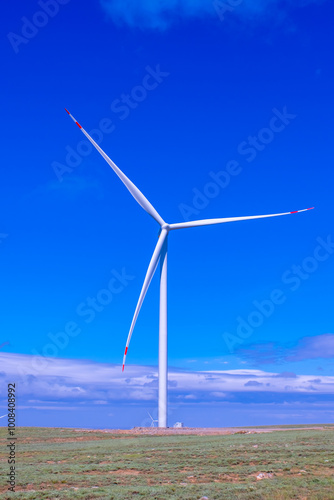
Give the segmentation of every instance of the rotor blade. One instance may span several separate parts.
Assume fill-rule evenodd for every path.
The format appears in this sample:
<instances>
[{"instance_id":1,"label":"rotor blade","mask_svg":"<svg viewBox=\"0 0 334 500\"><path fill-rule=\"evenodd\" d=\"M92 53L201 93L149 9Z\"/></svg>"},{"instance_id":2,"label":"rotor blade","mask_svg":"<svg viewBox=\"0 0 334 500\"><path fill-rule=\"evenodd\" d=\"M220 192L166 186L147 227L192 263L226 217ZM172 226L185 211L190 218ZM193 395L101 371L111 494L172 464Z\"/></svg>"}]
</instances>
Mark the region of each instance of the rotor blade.
<instances>
[{"instance_id":1,"label":"rotor blade","mask_svg":"<svg viewBox=\"0 0 334 500\"><path fill-rule=\"evenodd\" d=\"M245 220L256 219L281 216L302 212L313 209L314 207L306 209L283 213L265 215L237 217L227 218L210 219L194 221L172 224L169 225L169 229L171 230L209 225Z\"/></svg>"},{"instance_id":2,"label":"rotor blade","mask_svg":"<svg viewBox=\"0 0 334 500\"><path fill-rule=\"evenodd\" d=\"M162 248L168 233L167 229L162 229L159 238L158 242L156 246L148 268L146 275L136 308L131 325L127 340L126 345L123 361L122 371L124 371L124 367L129 345L135 324L143 302L152 279L157 267L159 261Z\"/></svg>"},{"instance_id":3,"label":"rotor blade","mask_svg":"<svg viewBox=\"0 0 334 500\"><path fill-rule=\"evenodd\" d=\"M116 165L106 154L92 138L82 127L65 107L66 111L75 123L76 123L83 133L92 144L102 156L127 188L132 195L142 208L150 215L161 225L165 224L165 222L152 205L136 186L132 182Z\"/></svg>"}]
</instances>

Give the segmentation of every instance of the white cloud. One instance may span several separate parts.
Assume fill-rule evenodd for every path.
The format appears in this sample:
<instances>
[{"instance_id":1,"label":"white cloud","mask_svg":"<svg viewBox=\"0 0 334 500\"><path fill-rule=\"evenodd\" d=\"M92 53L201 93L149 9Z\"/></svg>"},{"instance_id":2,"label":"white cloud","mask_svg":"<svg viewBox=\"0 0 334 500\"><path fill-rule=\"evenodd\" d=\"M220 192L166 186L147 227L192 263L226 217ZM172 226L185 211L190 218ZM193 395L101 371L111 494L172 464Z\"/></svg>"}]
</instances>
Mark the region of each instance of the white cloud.
<instances>
[{"instance_id":1,"label":"white cloud","mask_svg":"<svg viewBox=\"0 0 334 500\"><path fill-rule=\"evenodd\" d=\"M299 341L292 355L285 357L289 361L299 361L309 359L323 358L326 359L334 357L334 334L326 334L310 337L305 337Z\"/></svg>"},{"instance_id":2,"label":"white cloud","mask_svg":"<svg viewBox=\"0 0 334 500\"><path fill-rule=\"evenodd\" d=\"M217 399L226 398L227 394L226 393L217 391L218 392L213 392L211 393L214 398L219 398Z\"/></svg>"},{"instance_id":3,"label":"white cloud","mask_svg":"<svg viewBox=\"0 0 334 500\"><path fill-rule=\"evenodd\" d=\"M185 18L203 18L204 16L220 18L221 19L230 14L246 18L252 18L264 15L274 15L279 14L279 18L284 14L281 2L277 0L164 0L100 0L102 7L116 24L125 24L134 27L157 29L165 29L174 23ZM321 3L325 0L287 0L285 3L285 11L305 6L310 3Z\"/></svg>"},{"instance_id":4,"label":"white cloud","mask_svg":"<svg viewBox=\"0 0 334 500\"><path fill-rule=\"evenodd\" d=\"M103 198L104 194L103 186L97 179L87 176L70 174L66 176L63 181L53 180L37 187L25 196L25 200L30 200L36 197L38 198L42 196L49 196L53 194L61 196L65 196L69 199L76 199L83 196L89 195L99 199Z\"/></svg>"},{"instance_id":5,"label":"white cloud","mask_svg":"<svg viewBox=\"0 0 334 500\"><path fill-rule=\"evenodd\" d=\"M271 342L259 344L253 344L243 347L238 350L238 355L244 356L254 361L258 364L267 364L281 361L292 362L296 362L314 359L332 359L334 356L334 334L328 333L314 336L304 337L298 340L294 347L287 345ZM295 373L284 372L276 376L286 377L284 378L294 377Z\"/></svg>"},{"instance_id":6,"label":"white cloud","mask_svg":"<svg viewBox=\"0 0 334 500\"><path fill-rule=\"evenodd\" d=\"M133 403L144 401L155 401L157 397L157 367L129 365L123 375L120 366L83 360L74 360L50 358L38 360L33 356L17 354L1 353L0 358L1 369L7 381L18 383L19 396L23 404L29 403L35 407L48 404L54 406L56 401L64 404L73 403L80 404L85 401L95 405L105 405L116 402ZM311 374L299 375L281 374L256 370L186 371L169 369L169 393L171 398L176 399L219 400L232 394L246 395L257 391L261 396L265 393L296 394L334 394L334 376L316 376ZM37 365L41 366L40 371L36 370Z\"/></svg>"}]
</instances>

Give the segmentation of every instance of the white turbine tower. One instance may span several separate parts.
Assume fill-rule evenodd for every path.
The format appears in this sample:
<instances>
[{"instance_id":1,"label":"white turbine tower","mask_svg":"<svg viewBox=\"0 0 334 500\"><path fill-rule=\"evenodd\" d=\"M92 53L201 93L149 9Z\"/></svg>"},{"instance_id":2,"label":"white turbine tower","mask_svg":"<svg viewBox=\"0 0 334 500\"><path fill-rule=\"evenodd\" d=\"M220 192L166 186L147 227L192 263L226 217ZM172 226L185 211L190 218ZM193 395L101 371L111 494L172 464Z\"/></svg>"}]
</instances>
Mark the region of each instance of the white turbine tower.
<instances>
[{"instance_id":1,"label":"white turbine tower","mask_svg":"<svg viewBox=\"0 0 334 500\"><path fill-rule=\"evenodd\" d=\"M138 301L132 321L125 348L122 371L124 371L126 357L129 345L138 315L150 284L160 259L161 270L160 273L160 305L159 328L159 386L158 419L159 427L167 427L167 259L168 237L169 232L173 230L187 228L218 224L237 221L273 217L292 214L310 210L315 207L302 210L275 214L251 216L211 219L171 224L166 223L153 206L141 192L121 170L116 165L65 108L66 111L87 138L102 156L120 179L141 207L158 222L161 227L158 241L149 265Z\"/></svg>"}]
</instances>

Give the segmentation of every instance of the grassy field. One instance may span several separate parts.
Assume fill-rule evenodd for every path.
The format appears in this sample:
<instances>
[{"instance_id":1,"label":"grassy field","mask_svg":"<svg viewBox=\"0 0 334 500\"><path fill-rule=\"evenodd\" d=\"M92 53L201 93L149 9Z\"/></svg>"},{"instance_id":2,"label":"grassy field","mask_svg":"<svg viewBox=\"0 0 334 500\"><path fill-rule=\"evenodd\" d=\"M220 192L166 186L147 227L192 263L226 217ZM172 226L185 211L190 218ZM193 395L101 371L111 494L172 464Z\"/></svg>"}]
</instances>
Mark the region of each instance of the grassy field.
<instances>
[{"instance_id":1,"label":"grassy field","mask_svg":"<svg viewBox=\"0 0 334 500\"><path fill-rule=\"evenodd\" d=\"M266 433L222 435L215 436L181 435L159 436L76 431L69 429L21 428L17 430L17 474L16 493L7 492L6 475L9 470L6 448L7 429L0 429L1 466L0 499L92 499L125 500L129 499L194 500L206 497L210 500L229 499L251 500L334 499L334 428L329 426L322 430L294 430ZM265 477L256 478L262 473Z\"/></svg>"}]
</instances>

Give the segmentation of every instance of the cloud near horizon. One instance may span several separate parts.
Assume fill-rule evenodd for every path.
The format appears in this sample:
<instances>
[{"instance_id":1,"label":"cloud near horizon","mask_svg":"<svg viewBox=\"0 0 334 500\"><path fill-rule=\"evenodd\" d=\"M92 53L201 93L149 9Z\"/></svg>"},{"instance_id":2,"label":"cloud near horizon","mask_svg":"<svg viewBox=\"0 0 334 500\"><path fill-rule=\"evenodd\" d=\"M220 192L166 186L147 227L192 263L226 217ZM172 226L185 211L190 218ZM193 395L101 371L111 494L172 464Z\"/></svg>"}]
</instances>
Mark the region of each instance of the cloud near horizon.
<instances>
[{"instance_id":1,"label":"cloud near horizon","mask_svg":"<svg viewBox=\"0 0 334 500\"><path fill-rule=\"evenodd\" d=\"M231 13L241 18L252 18L285 14L290 10L305 6L311 3L322 3L327 0L286 0L284 12L280 0L159 0L100 0L101 6L107 13L115 24L141 28L158 29L163 30L178 22L182 19L210 17L222 20Z\"/></svg>"},{"instance_id":2,"label":"cloud near horizon","mask_svg":"<svg viewBox=\"0 0 334 500\"><path fill-rule=\"evenodd\" d=\"M38 401L43 405L48 401L59 401L63 404L89 402L99 405L113 402L132 403L144 401L156 401L158 393L158 367L129 365L124 376L119 365L93 362L86 360L51 358L27 355L3 353L0 357L1 374L0 379L3 383L17 382L19 386L20 400ZM334 376L297 375L289 373L273 373L260 370L188 371L170 368L169 373L169 400L176 402L181 400L214 401L242 399L257 391L262 398L264 392L269 395L280 394L285 396L312 394L334 394Z\"/></svg>"},{"instance_id":3,"label":"cloud near horizon","mask_svg":"<svg viewBox=\"0 0 334 500\"><path fill-rule=\"evenodd\" d=\"M151 425L148 410L156 419L158 394L158 369L154 366L129 365L123 375L119 365L95 362L87 360L51 358L11 353L0 353L0 384L4 391L7 383L17 383L17 416L19 426L39 426L87 428L127 428ZM334 411L333 406L334 376L294 375L288 372L276 373L248 369L207 371L187 371L170 367L169 373L168 408L169 421L182 421L191 427L206 426L268 425L286 423L321 423L333 421ZM6 401L3 397L0 410L4 415L6 408ZM7 425L4 417L0 422L0 427Z\"/></svg>"}]
</instances>

